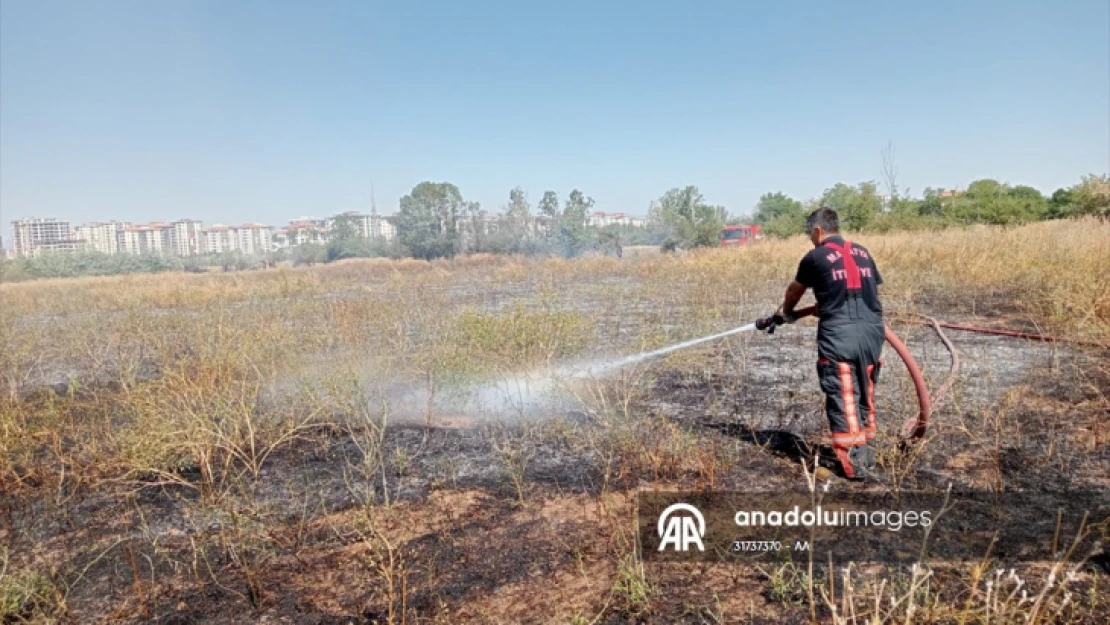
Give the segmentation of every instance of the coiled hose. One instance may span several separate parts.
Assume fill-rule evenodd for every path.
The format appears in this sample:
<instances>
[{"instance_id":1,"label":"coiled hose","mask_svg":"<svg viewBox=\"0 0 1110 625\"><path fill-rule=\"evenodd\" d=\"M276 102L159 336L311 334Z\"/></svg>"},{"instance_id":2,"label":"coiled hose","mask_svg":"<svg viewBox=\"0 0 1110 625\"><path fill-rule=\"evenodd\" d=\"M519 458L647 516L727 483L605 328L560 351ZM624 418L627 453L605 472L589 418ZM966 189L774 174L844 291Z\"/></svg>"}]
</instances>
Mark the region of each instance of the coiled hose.
<instances>
[{"instance_id":1,"label":"coiled hose","mask_svg":"<svg viewBox=\"0 0 1110 625\"><path fill-rule=\"evenodd\" d=\"M942 328L954 330L1047 342L1063 342L1105 349L1107 344L1089 340L1056 337L1043 334L964 325L942 322L928 316L915 313L911 315L931 326L950 354L950 366L948 375L944 381L931 396L921 371L905 344L889 326L885 326L885 339L892 346L904 363L913 382L919 405L919 412L912 418L906 421L901 430L901 437L908 442L923 437L928 427L932 409L949 391L954 383L959 370L960 363L958 353ZM816 315L816 305L794 311L795 319Z\"/></svg>"},{"instance_id":2,"label":"coiled hose","mask_svg":"<svg viewBox=\"0 0 1110 625\"><path fill-rule=\"evenodd\" d=\"M913 383L918 401L919 412L903 424L900 434L904 440L914 440L923 437L928 427L932 408L946 395L954 383L959 370L959 357L954 347L941 328L941 324L933 318L921 316L924 320L936 333L950 354L950 367L947 377L934 394L930 396L923 374L906 345L889 326L885 326L885 339L892 346L905 365ZM816 305L794 311L795 319L816 315Z\"/></svg>"}]
</instances>

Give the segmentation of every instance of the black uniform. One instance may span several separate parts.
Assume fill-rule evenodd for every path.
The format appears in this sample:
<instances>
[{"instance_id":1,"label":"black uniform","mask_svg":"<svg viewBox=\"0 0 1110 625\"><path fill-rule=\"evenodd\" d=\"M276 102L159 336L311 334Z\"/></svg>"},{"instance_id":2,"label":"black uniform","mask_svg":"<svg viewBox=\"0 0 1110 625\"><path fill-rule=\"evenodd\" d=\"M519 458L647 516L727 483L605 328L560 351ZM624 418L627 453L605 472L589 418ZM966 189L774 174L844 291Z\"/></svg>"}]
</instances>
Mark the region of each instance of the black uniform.
<instances>
[{"instance_id":1,"label":"black uniform","mask_svg":"<svg viewBox=\"0 0 1110 625\"><path fill-rule=\"evenodd\" d=\"M822 390L826 395L826 412L832 434L834 448L842 459L851 447L865 443L874 438L876 427L873 396L882 364L881 353L885 336L882 308L877 289L882 280L875 262L866 248L847 242L837 234L827 238L801 260L795 280L814 291L819 318L817 370Z\"/></svg>"}]
</instances>

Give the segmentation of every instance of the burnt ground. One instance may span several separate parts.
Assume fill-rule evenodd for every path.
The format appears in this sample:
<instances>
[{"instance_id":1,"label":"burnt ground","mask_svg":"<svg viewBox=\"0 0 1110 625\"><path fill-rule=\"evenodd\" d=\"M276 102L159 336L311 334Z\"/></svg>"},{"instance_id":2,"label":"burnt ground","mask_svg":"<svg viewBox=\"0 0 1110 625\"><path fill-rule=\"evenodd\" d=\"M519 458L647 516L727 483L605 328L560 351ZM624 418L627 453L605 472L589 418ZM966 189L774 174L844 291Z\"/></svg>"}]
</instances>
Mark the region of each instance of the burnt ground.
<instances>
[{"instance_id":1,"label":"burnt ground","mask_svg":"<svg viewBox=\"0 0 1110 625\"><path fill-rule=\"evenodd\" d=\"M797 587L741 565L648 563L643 579L635 575L632 499L637 488L781 489L803 481L801 459L820 449L825 427L816 379L813 324L804 322L770 336L748 335L646 365L624 412L584 406L542 419L474 423L444 415L430 427L410 424L387 428L384 439L385 472L366 476L360 447L343 427L325 428L277 452L258 476L224 483L218 496L158 485L63 483L59 491L7 497L8 542L17 561L50 573L65 604L59 618L71 622L239 623L252 622L330 623L409 622L549 623L806 622L809 613ZM912 388L901 364L888 346L878 395L884 484L932 488L952 482L975 488L1107 488L1110 451L1105 399L1110 386L1098 352L994 336L948 331L963 364L953 392L937 406L927 439L910 455L895 453L897 429L914 411ZM948 375L949 355L928 327L895 323L894 328L910 347L934 389Z\"/></svg>"}]
</instances>

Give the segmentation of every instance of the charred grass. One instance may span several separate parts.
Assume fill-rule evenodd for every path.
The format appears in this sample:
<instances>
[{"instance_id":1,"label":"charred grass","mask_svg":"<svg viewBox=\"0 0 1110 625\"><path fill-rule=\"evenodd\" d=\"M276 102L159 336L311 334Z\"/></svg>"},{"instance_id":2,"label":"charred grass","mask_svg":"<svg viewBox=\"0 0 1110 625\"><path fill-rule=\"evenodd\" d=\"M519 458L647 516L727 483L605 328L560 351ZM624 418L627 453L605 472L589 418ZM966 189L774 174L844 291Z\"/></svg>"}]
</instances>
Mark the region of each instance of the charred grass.
<instances>
[{"instance_id":1,"label":"charred grass","mask_svg":"<svg viewBox=\"0 0 1110 625\"><path fill-rule=\"evenodd\" d=\"M925 562L911 570L786 565L771 567L644 563L635 549L634 493L644 488L781 488L806 480L806 459L821 448L824 424L815 380L811 321L769 337L740 336L563 389L569 400L540 415L509 409L493 415L454 399L477 383L563 362L632 353L745 323L773 308L807 243L793 239L741 250L569 260L476 256L440 261L347 261L322 267L222 275L131 276L0 284L0 622L286 622L446 623L1010 622L1032 613L1031 622L1106 622L1107 577L1079 555L1015 571ZM901 313L926 313L953 321L1044 332L1103 344L1103 349L950 333L965 362L964 374L938 410L928 438L899 452L894 433L913 408L912 387L896 361L886 368L879 398L884 471L895 486L934 486L950 481L997 490L1037 484L1107 487L1110 372L1104 352L1110 335L1110 230L1105 222L1045 222L1024 228L951 230L932 234L860 237L881 262L891 323L910 345L934 388L945 375L949 357L931 333Z\"/></svg>"}]
</instances>

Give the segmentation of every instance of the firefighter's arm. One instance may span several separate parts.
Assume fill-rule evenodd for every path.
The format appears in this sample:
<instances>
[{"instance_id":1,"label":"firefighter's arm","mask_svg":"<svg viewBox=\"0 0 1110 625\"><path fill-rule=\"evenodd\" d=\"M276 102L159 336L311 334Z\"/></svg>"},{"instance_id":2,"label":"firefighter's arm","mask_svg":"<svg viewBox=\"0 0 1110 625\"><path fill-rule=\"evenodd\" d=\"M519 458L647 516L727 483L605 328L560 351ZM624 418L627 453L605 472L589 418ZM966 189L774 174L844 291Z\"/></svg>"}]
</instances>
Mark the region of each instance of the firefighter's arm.
<instances>
[{"instance_id":1,"label":"firefighter's arm","mask_svg":"<svg viewBox=\"0 0 1110 625\"><path fill-rule=\"evenodd\" d=\"M783 305L780 309L780 313L787 322L794 322L794 310L797 305L805 293L807 287L797 281L793 281L787 288L784 297Z\"/></svg>"}]
</instances>

